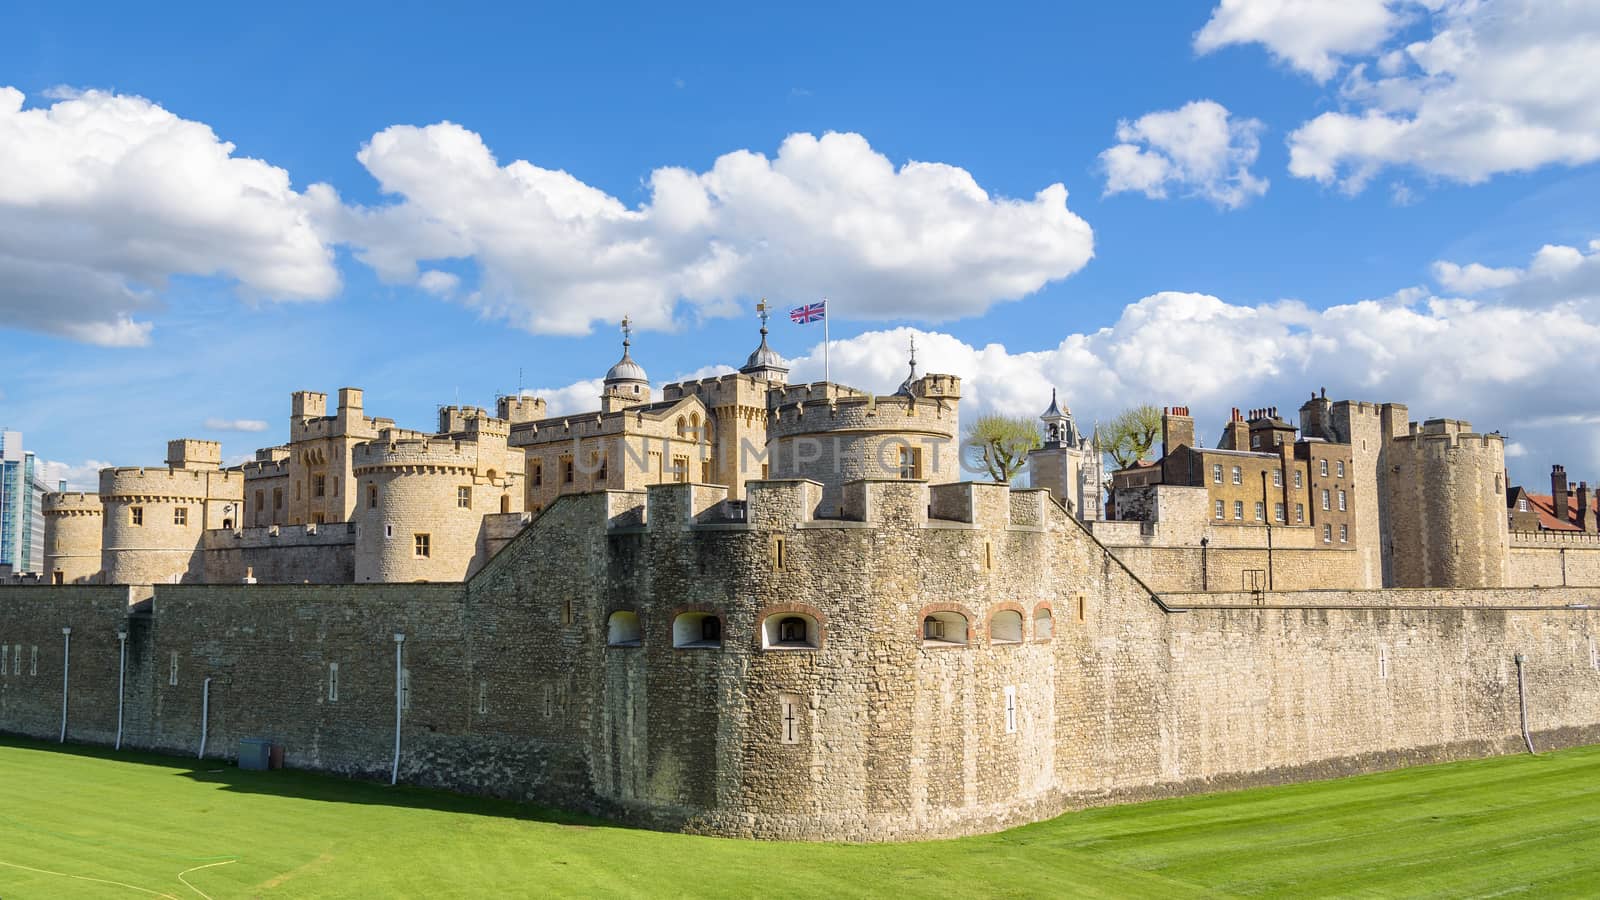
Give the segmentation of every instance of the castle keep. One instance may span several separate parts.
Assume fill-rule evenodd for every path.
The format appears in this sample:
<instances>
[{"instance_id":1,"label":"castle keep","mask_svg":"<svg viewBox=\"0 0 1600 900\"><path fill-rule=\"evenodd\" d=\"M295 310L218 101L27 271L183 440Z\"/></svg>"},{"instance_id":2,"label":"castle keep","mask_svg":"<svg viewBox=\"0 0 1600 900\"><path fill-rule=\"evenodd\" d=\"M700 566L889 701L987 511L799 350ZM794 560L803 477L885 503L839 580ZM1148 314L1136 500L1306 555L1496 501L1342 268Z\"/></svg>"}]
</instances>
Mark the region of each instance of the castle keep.
<instances>
[{"instance_id":1,"label":"castle keep","mask_svg":"<svg viewBox=\"0 0 1600 900\"><path fill-rule=\"evenodd\" d=\"M1600 741L1600 590L1580 556L1596 538L1586 484L1574 510L1562 471L1558 503L1504 484L1502 439L1449 419L1410 424L1404 407L1311 398L1293 426L1270 408L1232 416L1217 447L1202 447L1185 407L1167 409L1160 460L1113 473L1107 495L1098 456L1059 402L1050 404L1031 488L960 480L955 449L960 381L912 369L897 392L880 396L835 384L794 385L764 339L740 373L665 386L658 400L626 344L594 412L551 417L537 398L501 397L495 408L445 407L435 431L409 432L363 413L360 392L346 388L332 417L321 393L294 396L289 442L227 470L215 445L175 441L165 468L106 470L100 496L62 492L49 498L53 585L0 587L0 732L228 758L245 737L281 743L289 766L531 800L665 828L761 838L900 840L989 832L1081 806L1342 774L1421 762Z\"/></svg>"}]
</instances>

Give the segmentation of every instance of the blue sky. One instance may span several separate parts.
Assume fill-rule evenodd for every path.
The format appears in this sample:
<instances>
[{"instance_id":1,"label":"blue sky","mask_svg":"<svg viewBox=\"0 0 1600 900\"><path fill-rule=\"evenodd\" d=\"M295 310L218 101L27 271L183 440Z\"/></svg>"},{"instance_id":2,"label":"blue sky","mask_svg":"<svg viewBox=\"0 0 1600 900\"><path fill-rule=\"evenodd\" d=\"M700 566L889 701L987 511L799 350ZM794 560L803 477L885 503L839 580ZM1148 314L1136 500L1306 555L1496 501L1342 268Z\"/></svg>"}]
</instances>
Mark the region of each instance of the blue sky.
<instances>
[{"instance_id":1,"label":"blue sky","mask_svg":"<svg viewBox=\"0 0 1600 900\"><path fill-rule=\"evenodd\" d=\"M426 428L438 403L485 404L522 384L577 412L616 355L620 312L643 322L635 353L657 381L740 362L755 342L754 301L832 298L835 376L885 391L899 381L908 331L918 332L923 364L968 378L968 408L1037 413L1055 386L1085 420L1140 402L1191 405L1212 441L1229 406L1295 406L1309 392L1411 403L1414 416L1459 416L1511 436L1513 480L1540 483L1552 461L1600 481L1598 379L1600 82L1584 62L1600 44L1600 17L1580 4L1426 0L1231 0L1224 3L1005 6L816 4L774 11L745 4L531 9L489 6L441 16L431 4L276 4L270 10L13 4L1 33L0 160L1 422L75 481L99 463L157 463L170 436L218 438L231 458L283 439L290 390L364 386L368 410ZM805 377L820 377L819 330L774 323L773 341Z\"/></svg>"}]
</instances>

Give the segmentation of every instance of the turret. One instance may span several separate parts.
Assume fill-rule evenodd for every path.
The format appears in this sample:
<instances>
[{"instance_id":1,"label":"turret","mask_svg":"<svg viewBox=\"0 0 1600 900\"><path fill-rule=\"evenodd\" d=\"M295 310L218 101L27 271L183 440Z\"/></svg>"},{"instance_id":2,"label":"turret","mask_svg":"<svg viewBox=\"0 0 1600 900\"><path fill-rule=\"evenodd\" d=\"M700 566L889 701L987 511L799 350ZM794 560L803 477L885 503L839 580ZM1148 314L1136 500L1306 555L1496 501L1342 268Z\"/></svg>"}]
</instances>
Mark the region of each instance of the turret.
<instances>
[{"instance_id":1,"label":"turret","mask_svg":"<svg viewBox=\"0 0 1600 900\"><path fill-rule=\"evenodd\" d=\"M760 345L749 356L745 365L740 370L741 374L749 375L775 385L786 384L789 368L778 354L769 347L767 342L768 330L767 325L770 314L767 303L763 300L756 306L761 321L760 336Z\"/></svg>"},{"instance_id":2,"label":"turret","mask_svg":"<svg viewBox=\"0 0 1600 900\"><path fill-rule=\"evenodd\" d=\"M620 325L624 334L622 358L606 373L601 401L601 412L611 412L651 402L651 391L646 371L632 359L630 354L631 340L631 320L625 317Z\"/></svg>"}]
</instances>

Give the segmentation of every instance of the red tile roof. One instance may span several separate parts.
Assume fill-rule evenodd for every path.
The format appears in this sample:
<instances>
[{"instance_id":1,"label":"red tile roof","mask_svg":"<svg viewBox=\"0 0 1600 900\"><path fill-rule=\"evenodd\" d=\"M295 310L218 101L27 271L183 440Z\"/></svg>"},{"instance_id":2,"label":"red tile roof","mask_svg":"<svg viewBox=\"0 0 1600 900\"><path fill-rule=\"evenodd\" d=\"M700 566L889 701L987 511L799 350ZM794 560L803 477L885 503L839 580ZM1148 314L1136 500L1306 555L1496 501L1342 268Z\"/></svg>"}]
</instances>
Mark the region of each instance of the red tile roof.
<instances>
[{"instance_id":1,"label":"red tile roof","mask_svg":"<svg viewBox=\"0 0 1600 900\"><path fill-rule=\"evenodd\" d=\"M1535 494L1528 491L1527 496L1531 510L1538 513L1541 530L1568 531L1578 531L1577 518L1577 499L1575 491L1568 494L1567 521L1559 520L1554 511L1553 495L1545 494ZM1590 522L1600 521L1593 517L1600 514L1600 496L1590 497L1591 515Z\"/></svg>"}]
</instances>

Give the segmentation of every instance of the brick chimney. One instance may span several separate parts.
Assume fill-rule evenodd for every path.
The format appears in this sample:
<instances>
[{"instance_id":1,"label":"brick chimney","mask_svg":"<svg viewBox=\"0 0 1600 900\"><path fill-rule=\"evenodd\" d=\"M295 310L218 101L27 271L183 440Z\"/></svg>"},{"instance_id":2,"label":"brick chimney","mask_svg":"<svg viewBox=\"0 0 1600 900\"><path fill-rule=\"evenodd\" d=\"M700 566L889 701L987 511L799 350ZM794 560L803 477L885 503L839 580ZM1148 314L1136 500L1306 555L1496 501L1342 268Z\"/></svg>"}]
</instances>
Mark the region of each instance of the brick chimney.
<instances>
[{"instance_id":1,"label":"brick chimney","mask_svg":"<svg viewBox=\"0 0 1600 900\"><path fill-rule=\"evenodd\" d=\"M1590 507L1590 493L1586 481L1580 481L1576 493L1577 511L1576 509L1577 523L1580 530L1587 532L1595 531L1595 525Z\"/></svg>"},{"instance_id":2,"label":"brick chimney","mask_svg":"<svg viewBox=\"0 0 1600 900\"><path fill-rule=\"evenodd\" d=\"M1570 522L1568 500L1568 479L1563 465L1556 464L1552 466L1551 478L1552 490L1552 502L1554 515L1558 522L1565 523Z\"/></svg>"},{"instance_id":3,"label":"brick chimney","mask_svg":"<svg viewBox=\"0 0 1600 900\"><path fill-rule=\"evenodd\" d=\"M1164 407L1162 418L1162 457L1164 458L1181 446L1195 447L1194 419L1190 416L1189 407Z\"/></svg>"}]
</instances>

